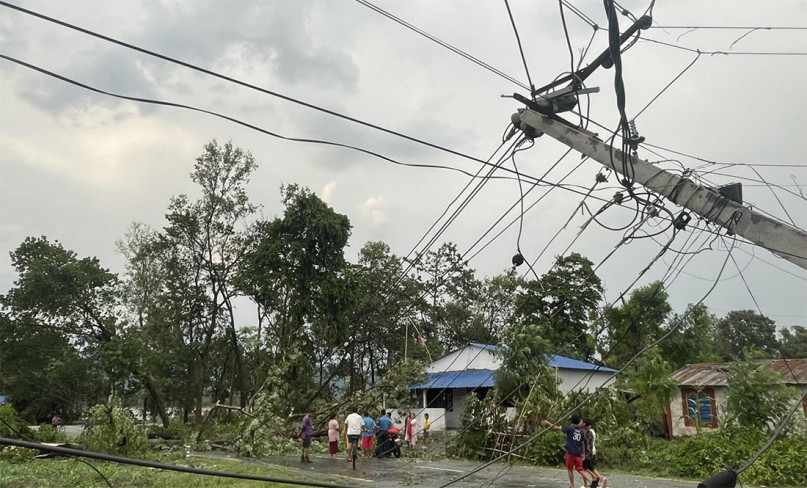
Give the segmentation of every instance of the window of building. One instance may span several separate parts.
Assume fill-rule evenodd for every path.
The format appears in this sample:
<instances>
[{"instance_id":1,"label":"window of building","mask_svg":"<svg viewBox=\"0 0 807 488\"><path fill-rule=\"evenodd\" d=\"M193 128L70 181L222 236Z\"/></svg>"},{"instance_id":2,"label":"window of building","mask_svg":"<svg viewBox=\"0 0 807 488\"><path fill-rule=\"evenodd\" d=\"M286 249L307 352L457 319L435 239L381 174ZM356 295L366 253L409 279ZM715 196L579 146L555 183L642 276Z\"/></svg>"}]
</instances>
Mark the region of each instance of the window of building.
<instances>
[{"instance_id":1,"label":"window of building","mask_svg":"<svg viewBox=\"0 0 807 488\"><path fill-rule=\"evenodd\" d=\"M717 419L714 392L713 388L704 388L702 389L682 389L682 397L685 425L717 428Z\"/></svg>"},{"instance_id":2,"label":"window of building","mask_svg":"<svg viewBox=\"0 0 807 488\"><path fill-rule=\"evenodd\" d=\"M448 411L453 411L453 389L428 389L426 392L427 408L444 408Z\"/></svg>"}]
</instances>

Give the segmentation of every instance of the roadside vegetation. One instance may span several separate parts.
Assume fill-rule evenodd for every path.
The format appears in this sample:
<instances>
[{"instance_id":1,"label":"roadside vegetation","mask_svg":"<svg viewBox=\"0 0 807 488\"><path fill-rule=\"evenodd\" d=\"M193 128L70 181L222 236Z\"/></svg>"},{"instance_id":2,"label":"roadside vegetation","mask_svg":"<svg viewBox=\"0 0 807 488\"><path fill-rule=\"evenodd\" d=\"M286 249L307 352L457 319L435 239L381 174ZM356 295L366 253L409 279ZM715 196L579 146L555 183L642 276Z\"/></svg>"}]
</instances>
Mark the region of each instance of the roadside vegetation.
<instances>
[{"instance_id":1,"label":"roadside vegetation","mask_svg":"<svg viewBox=\"0 0 807 488\"><path fill-rule=\"evenodd\" d=\"M107 483L90 467L72 459L61 458L42 460L16 461L0 458L0 487L9 488L73 488L77 487L94 488L108 488ZM220 487L247 488L257 486L255 481L204 476L125 465L92 460L93 465L106 477L113 486L137 488L174 488L184 486L193 486L197 488ZM176 456L164 455L158 461L210 470L225 471L231 473L256 475L277 478L295 478L295 475L287 472L259 467L236 460L222 459L218 460L194 458L189 460ZM285 487L290 485L264 482L260 486Z\"/></svg>"},{"instance_id":2,"label":"roadside vegetation","mask_svg":"<svg viewBox=\"0 0 807 488\"><path fill-rule=\"evenodd\" d=\"M565 437L551 430L547 431L537 422L544 418L555 419L586 401L577 413L595 420L597 436L597 458L600 472L611 471L702 480L710 477L725 467L739 468L767 443L780 420L784 418L801 396L799 391L782 383L781 375L759 367L758 353L746 350L747 359L728 364L728 408L719 417L720 429L700 428L697 435L671 440L664 437L664 408L674 391L659 355L648 354L621 378L615 389L599 391L588 400L589 394L578 392L562 397L552 388L551 382L509 398L519 410L529 414L508 422L491 403L472 398L467 404L459 434L448 443L446 453L452 456L488 460L531 438L536 438L509 460L545 466L563 466ZM800 404L773 444L742 476L742 483L763 486L807 486L807 471L792 468L803 464L803 453L807 451L807 423Z\"/></svg>"}]
</instances>

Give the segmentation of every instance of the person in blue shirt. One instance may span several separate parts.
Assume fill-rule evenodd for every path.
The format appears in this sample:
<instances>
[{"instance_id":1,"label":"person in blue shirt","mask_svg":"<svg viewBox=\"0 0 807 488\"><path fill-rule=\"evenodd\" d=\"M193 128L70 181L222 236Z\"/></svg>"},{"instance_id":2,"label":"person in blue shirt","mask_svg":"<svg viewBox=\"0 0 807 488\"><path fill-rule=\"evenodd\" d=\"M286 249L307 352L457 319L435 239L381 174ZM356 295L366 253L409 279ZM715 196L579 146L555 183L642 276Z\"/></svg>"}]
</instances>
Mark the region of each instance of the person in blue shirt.
<instances>
[{"instance_id":1,"label":"person in blue shirt","mask_svg":"<svg viewBox=\"0 0 807 488\"><path fill-rule=\"evenodd\" d=\"M389 414L382 410L377 422L378 431L377 434L376 447L376 457L384 456L388 458L391 454L391 447L388 443L389 435L389 429L394 425Z\"/></svg>"},{"instance_id":2,"label":"person in blue shirt","mask_svg":"<svg viewBox=\"0 0 807 488\"><path fill-rule=\"evenodd\" d=\"M391 428L393 424L391 419L388 414L382 411L377 423L379 432L383 432L387 431Z\"/></svg>"},{"instance_id":3,"label":"person in blue shirt","mask_svg":"<svg viewBox=\"0 0 807 488\"><path fill-rule=\"evenodd\" d=\"M571 425L565 426L554 425L547 420L542 420L540 425L549 426L556 430L562 431L566 436L566 456L565 463L567 470L570 483L570 488L575 488L574 479L574 470L579 472L584 481L584 486L588 486L591 481L583 467L583 461L585 454L586 439L581 424L580 416L571 416Z\"/></svg>"},{"instance_id":4,"label":"person in blue shirt","mask_svg":"<svg viewBox=\"0 0 807 488\"><path fill-rule=\"evenodd\" d=\"M362 436L362 443L363 457L368 458L372 457L373 441L375 434L376 425L374 421L366 410L364 413L364 426Z\"/></svg>"}]
</instances>

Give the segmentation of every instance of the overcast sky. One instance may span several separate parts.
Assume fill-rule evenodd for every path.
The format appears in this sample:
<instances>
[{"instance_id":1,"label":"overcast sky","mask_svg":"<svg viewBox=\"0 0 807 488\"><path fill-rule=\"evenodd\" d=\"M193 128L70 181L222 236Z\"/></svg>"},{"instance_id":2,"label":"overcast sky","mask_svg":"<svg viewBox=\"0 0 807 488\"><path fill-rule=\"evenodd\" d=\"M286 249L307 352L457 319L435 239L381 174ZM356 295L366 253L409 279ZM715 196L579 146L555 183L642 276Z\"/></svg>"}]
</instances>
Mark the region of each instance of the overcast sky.
<instances>
[{"instance_id":1,"label":"overcast sky","mask_svg":"<svg viewBox=\"0 0 807 488\"><path fill-rule=\"evenodd\" d=\"M120 273L124 264L114 245L134 220L162 229L169 198L180 194L199 195L188 175L208 140L229 141L253 154L259 166L248 188L252 200L268 218L280 213L279 186L293 182L310 188L352 221L353 229L347 256L352 261L365 241L382 239L399 255L405 256L470 178L458 172L399 166L349 149L284 141L212 116L183 109L140 104L96 94L0 58L0 294L12 287L16 276L8 255L27 236L46 236L83 256L98 256L103 266ZM316 105L484 160L495 151L518 103L502 96L526 90L353 1L13 1L18 6ZM807 134L807 56L705 54L637 119L638 131L652 144L716 162L744 164L728 167L679 156L663 167L694 169L706 185L742 181L745 202L778 218L807 229L805 141ZM322 113L0 6L0 53L108 92L189 105L229 116L285 136L326 140L365 148L405 163L445 165L476 173L481 164ZM527 78L504 1L375 1L382 8L526 84ZM807 272L749 243L738 244L707 304L719 317L732 309L757 309L783 326L807 323ZM653 20L659 26L807 26L806 1L657 1ZM677 236L670 252L656 262L638 285L670 275L669 293L676 312L707 294L726 258L729 240L689 229ZM510 1L533 83L542 86L570 68L570 58L556 0ZM566 181L567 189L536 188L525 199L526 206L543 197L525 216L520 249L532 261L578 207L583 196L570 190L590 187L601 165L587 160ZM756 30L739 40L748 30L689 30L652 28L642 36L703 51L774 53L807 51L807 30ZM641 40L623 55L628 117L633 117L698 54ZM519 198L519 184L511 179L490 180L438 242L453 241L463 253ZM669 233L624 244L598 271L612 300L628 287L669 238ZM613 70L600 69L586 81L601 91L591 96L590 119L613 129L617 123ZM517 245L518 226L513 226L470 262L480 277L499 273L508 266ZM520 172L541 177L566 149L560 143L544 136L515 158ZM624 231L611 231L592 222L570 248L600 263L623 237ZM601 0L570 1L600 26L584 64L606 47L606 21ZM535 266L540 275L572 241L587 217L579 211ZM595 31L567 9L566 18L575 62ZM615 228L629 224L635 213L614 207L603 214L602 223ZM557 182L580 162L579 154L571 154L546 176L546 181ZM616 192L614 176L592 195L608 200ZM640 150L640 157L653 161L677 157L660 150ZM625 0L622 5L639 16L649 2ZM677 261L674 250L704 251ZM603 202L588 198L587 206L595 212ZM606 139L607 131L593 125L589 127ZM680 274L669 266L686 264ZM622 30L630 22L620 15Z\"/></svg>"}]
</instances>

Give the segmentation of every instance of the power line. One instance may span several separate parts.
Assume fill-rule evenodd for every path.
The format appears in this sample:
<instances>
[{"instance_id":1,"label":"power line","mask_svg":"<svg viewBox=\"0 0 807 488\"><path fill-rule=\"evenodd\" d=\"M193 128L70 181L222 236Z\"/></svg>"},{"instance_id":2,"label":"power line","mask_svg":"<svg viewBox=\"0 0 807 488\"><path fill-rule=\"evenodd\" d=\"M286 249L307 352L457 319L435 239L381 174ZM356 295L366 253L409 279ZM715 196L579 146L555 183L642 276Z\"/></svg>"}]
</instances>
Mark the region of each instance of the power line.
<instances>
[{"instance_id":1,"label":"power line","mask_svg":"<svg viewBox=\"0 0 807 488\"><path fill-rule=\"evenodd\" d=\"M355 0L359 3L413 31L431 40L470 61L527 90L531 89L522 82L510 76L498 69L459 49L447 43L400 18L386 11L366 0Z\"/></svg>"},{"instance_id":2,"label":"power line","mask_svg":"<svg viewBox=\"0 0 807 488\"><path fill-rule=\"evenodd\" d=\"M675 154L710 164L722 164L730 166L742 166L765 167L784 167L807 168L807 163L756 163L734 162L730 163L722 162L718 162L671 149L645 142L644 141L641 146L647 146L666 151ZM595 121L595 125L599 125ZM600 127L608 129L603 126Z\"/></svg>"},{"instance_id":3,"label":"power line","mask_svg":"<svg viewBox=\"0 0 807 488\"><path fill-rule=\"evenodd\" d=\"M648 108L669 88L682 76L700 59L701 53L698 53L696 57L674 78L655 96L634 116L634 120L636 119Z\"/></svg>"},{"instance_id":4,"label":"power line","mask_svg":"<svg viewBox=\"0 0 807 488\"><path fill-rule=\"evenodd\" d=\"M569 10L591 27L592 27L595 32L599 29L599 26L589 17L578 8L572 4L567 0L559 0L562 4L566 6Z\"/></svg>"},{"instance_id":5,"label":"power line","mask_svg":"<svg viewBox=\"0 0 807 488\"><path fill-rule=\"evenodd\" d=\"M271 482L281 484L330 488L346 488L347 485L341 485L296 479L279 478L202 469L179 465L175 465L119 456L102 453L48 445L0 437L0 444L8 445L68 455L78 457L83 457L117 463L200 475L258 481Z\"/></svg>"},{"instance_id":6,"label":"power line","mask_svg":"<svg viewBox=\"0 0 807 488\"><path fill-rule=\"evenodd\" d=\"M478 178L478 176L462 169L443 165L408 163L402 162L373 151L346 144L323 140L285 136L279 134L226 115L192 106L171 102L123 95L99 89L18 59L0 53L0 58L17 64L81 88L111 97L142 103L158 105L191 110L221 118L273 137L290 141L325 145L350 149L379 158L397 165L413 167L440 169L455 171L474 178ZM574 185L561 185L543 181L531 175L520 173L515 170L500 166L480 159L478 161L485 165L500 169L506 172L513 174L518 178L524 178L532 180L537 184L556 186L562 189L578 194L585 194L580 190L573 188ZM506 177L496 177L491 175L483 177L483 179L501 179Z\"/></svg>"},{"instance_id":7,"label":"power line","mask_svg":"<svg viewBox=\"0 0 807 488\"><path fill-rule=\"evenodd\" d=\"M80 462L88 466L96 472L107 484L110 488L114 487L113 486L110 481L93 465L87 461L75 456L65 455L69 458ZM19 437L21 438L25 437L16 429L4 419L0 416L0 422L6 425L7 428Z\"/></svg>"},{"instance_id":8,"label":"power line","mask_svg":"<svg viewBox=\"0 0 807 488\"><path fill-rule=\"evenodd\" d=\"M564 4L563 0L559 0L558 2L564 35L569 53L570 59L570 72L573 77L572 85L575 86L579 81L575 74L574 52L573 51L565 18L564 9ZM577 106L580 107L580 101L578 92L575 89L574 93ZM584 127L584 122L581 107L580 120L580 127ZM593 36L596 32L596 28L591 39L593 41Z\"/></svg>"},{"instance_id":9,"label":"power line","mask_svg":"<svg viewBox=\"0 0 807 488\"><path fill-rule=\"evenodd\" d=\"M520 38L517 27L510 8L508 0L504 0L504 1L513 30L515 35L519 50L530 88L531 94L534 89L526 59ZM532 95L533 99L535 98L535 95Z\"/></svg>"},{"instance_id":10,"label":"power line","mask_svg":"<svg viewBox=\"0 0 807 488\"><path fill-rule=\"evenodd\" d=\"M346 148L382 159L397 165L450 170L459 172L468 176L476 177L470 173L462 169L441 165L426 164L404 163L376 152L351 145L323 140L285 136L229 116L192 106L160 100L123 95L99 89L29 63L0 53L1 58L81 88L97 93L112 97L135 102L185 109L210 115L227 120L267 135L284 140ZM482 164L497 167L487 161L479 160ZM507 168L500 168L504 171L515 174L514 170ZM523 174L518 176L534 180L532 176Z\"/></svg>"},{"instance_id":11,"label":"power line","mask_svg":"<svg viewBox=\"0 0 807 488\"><path fill-rule=\"evenodd\" d=\"M801 26L727 26L705 25L698 26L698 25L687 26L677 25L654 25L650 28L659 29L665 29L669 30L676 29L686 29L693 30L697 29L708 30L783 30L807 30L807 27Z\"/></svg>"},{"instance_id":12,"label":"power line","mask_svg":"<svg viewBox=\"0 0 807 488\"><path fill-rule=\"evenodd\" d=\"M9 3L4 0L0 0L0 6L4 6L18 11L109 42L197 71L262 93L270 95L295 104L330 115L423 145L451 154L482 163L481 159L432 143L365 121L301 100L236 79L202 67L128 43L119 40L27 9Z\"/></svg>"},{"instance_id":13,"label":"power line","mask_svg":"<svg viewBox=\"0 0 807 488\"><path fill-rule=\"evenodd\" d=\"M807 52L770 52L742 51L709 51L686 47L645 37L641 37L640 40L678 49L700 54L711 55L736 55L759 56L807 56Z\"/></svg>"}]
</instances>

